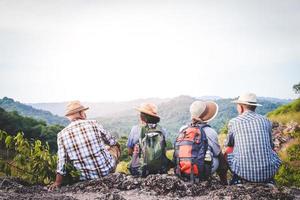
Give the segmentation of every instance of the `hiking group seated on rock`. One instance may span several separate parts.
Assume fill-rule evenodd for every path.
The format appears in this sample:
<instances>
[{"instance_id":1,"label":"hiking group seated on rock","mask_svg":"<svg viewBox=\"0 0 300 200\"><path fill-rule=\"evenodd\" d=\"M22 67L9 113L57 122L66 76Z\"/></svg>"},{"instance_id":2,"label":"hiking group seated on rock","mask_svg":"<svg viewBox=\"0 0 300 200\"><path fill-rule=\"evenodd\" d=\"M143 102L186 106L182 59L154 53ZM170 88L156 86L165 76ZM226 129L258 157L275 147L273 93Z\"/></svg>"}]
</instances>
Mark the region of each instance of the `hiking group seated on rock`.
<instances>
[{"instance_id":1,"label":"hiking group seated on rock","mask_svg":"<svg viewBox=\"0 0 300 200\"><path fill-rule=\"evenodd\" d=\"M174 153L172 162L166 157L166 143L167 131L159 125L160 119L156 105L151 103L144 103L138 108L140 123L132 127L127 143L128 153L131 158L129 169L131 175L145 177L150 174L164 174L169 172L170 168L174 168L174 173L184 180L195 182L209 179L213 173L217 173L222 184L227 185L227 170L231 170L232 176L231 184L238 184L246 182L274 183L274 176L279 168L281 162L275 151L273 151L274 145L272 139L272 123L265 117L254 112L256 107L261 105L257 103L256 94L248 93L240 96L236 101L238 116L230 121L228 125L228 137L226 141L226 150L223 155L218 139L218 133L207 124L214 119L218 113L218 105L212 101L195 101L190 106L191 122L181 127L174 143ZM78 100L68 103L66 114L71 123L57 135L58 157L56 181L50 186L50 190L61 185L63 177L66 173L66 164L71 163L80 173L80 180L96 179L114 172L120 156L120 146L114 137L95 120L87 120L85 112L88 108L84 107Z\"/></svg>"}]
</instances>

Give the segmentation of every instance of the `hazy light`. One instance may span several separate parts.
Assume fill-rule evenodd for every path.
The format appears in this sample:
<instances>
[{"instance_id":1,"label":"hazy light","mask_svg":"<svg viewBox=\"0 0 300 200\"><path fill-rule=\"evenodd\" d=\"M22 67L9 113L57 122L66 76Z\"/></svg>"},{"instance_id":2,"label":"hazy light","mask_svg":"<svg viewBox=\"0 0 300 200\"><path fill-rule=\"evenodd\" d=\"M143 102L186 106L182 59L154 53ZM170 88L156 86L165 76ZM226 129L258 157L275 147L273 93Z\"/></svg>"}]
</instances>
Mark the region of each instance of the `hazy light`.
<instances>
[{"instance_id":1,"label":"hazy light","mask_svg":"<svg viewBox=\"0 0 300 200\"><path fill-rule=\"evenodd\" d=\"M234 97L246 91L252 91L261 96L269 96L285 98L293 98L292 85L299 82L300 45L300 1L294 1L165 1L24 1L0 0L0 69L1 75L0 96L10 96L26 102L45 102L78 99L85 101L127 100L148 97L171 97L183 94L195 96L212 95L227 97Z\"/></svg>"}]
</instances>

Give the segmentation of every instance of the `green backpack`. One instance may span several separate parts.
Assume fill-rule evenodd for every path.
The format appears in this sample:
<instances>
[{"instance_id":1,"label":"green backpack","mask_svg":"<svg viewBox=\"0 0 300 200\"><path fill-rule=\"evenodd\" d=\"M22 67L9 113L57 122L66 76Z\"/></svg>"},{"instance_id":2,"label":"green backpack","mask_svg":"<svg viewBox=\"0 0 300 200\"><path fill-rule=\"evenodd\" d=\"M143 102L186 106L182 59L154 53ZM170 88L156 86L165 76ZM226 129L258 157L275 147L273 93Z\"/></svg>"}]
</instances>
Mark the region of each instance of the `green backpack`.
<instances>
[{"instance_id":1,"label":"green backpack","mask_svg":"<svg viewBox=\"0 0 300 200\"><path fill-rule=\"evenodd\" d=\"M166 145L165 136L163 135L161 127L158 125L147 124L146 126L141 127L141 133L139 141L140 151L139 150L140 156L139 154L140 160L140 174L144 177L150 174L162 173L166 173L169 169L169 161L166 156Z\"/></svg>"}]
</instances>

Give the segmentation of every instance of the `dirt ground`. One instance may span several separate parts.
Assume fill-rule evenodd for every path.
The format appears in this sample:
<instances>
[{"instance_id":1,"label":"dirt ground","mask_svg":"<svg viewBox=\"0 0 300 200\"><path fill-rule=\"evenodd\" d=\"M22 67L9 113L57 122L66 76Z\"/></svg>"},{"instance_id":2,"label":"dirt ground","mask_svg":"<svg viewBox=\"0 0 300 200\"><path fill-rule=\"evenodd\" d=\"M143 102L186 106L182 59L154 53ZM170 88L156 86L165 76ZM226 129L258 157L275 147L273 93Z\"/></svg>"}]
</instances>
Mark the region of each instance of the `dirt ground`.
<instances>
[{"instance_id":1,"label":"dirt ground","mask_svg":"<svg viewBox=\"0 0 300 200\"><path fill-rule=\"evenodd\" d=\"M78 199L83 200L87 199L120 200L170 200L176 199L185 200L224 199L228 200L233 199L247 200L254 199L300 199L300 190L295 188L288 188L284 187L280 188L273 187L261 184L246 184L238 186L221 186L217 180L213 179L211 183L205 182L194 184L183 181L172 175L151 175L146 178L135 178L131 176L118 173L115 173L101 179L81 182L71 185L62 187L53 191L49 192L45 186L32 186L27 183L14 178L4 177L0 178L0 199L10 199L43 200L47 199L54 200L58 199L67 200Z\"/></svg>"}]
</instances>

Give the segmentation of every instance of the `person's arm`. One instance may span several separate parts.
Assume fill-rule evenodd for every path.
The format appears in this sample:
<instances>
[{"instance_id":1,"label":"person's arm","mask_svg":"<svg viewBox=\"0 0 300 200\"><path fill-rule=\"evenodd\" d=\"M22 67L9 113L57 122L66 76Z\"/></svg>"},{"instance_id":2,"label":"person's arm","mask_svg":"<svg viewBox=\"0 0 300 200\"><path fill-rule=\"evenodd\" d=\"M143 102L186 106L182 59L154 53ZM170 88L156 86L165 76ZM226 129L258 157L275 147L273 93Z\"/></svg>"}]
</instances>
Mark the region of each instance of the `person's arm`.
<instances>
[{"instance_id":1,"label":"person's arm","mask_svg":"<svg viewBox=\"0 0 300 200\"><path fill-rule=\"evenodd\" d=\"M134 128L133 126L129 134L127 144L128 151L128 155L131 156L133 155L134 147L136 143L137 142L133 140L135 140L135 135L137 131L137 127L134 126Z\"/></svg>"},{"instance_id":2,"label":"person's arm","mask_svg":"<svg viewBox=\"0 0 300 200\"><path fill-rule=\"evenodd\" d=\"M165 147L168 147L167 146L167 138L169 135L168 131L164 128L161 128L161 129L163 135L164 141L165 145L164 143ZM165 149L166 149L166 148L165 148Z\"/></svg>"},{"instance_id":3,"label":"person's arm","mask_svg":"<svg viewBox=\"0 0 300 200\"><path fill-rule=\"evenodd\" d=\"M213 157L217 157L220 154L221 150L218 139L218 135L216 131L213 129L209 127L205 127L207 128L204 128L204 130L206 134L208 141L208 145L209 149L211 152Z\"/></svg>"},{"instance_id":4,"label":"person's arm","mask_svg":"<svg viewBox=\"0 0 300 200\"><path fill-rule=\"evenodd\" d=\"M270 125L269 128L270 126L269 134L270 140L270 144L272 149L275 150L275 145L273 141L272 132L274 131L272 129L273 125L272 127L272 123L273 122L269 121Z\"/></svg>"},{"instance_id":5,"label":"person's arm","mask_svg":"<svg viewBox=\"0 0 300 200\"><path fill-rule=\"evenodd\" d=\"M233 147L234 145L234 140L233 133L231 132L229 132L227 138L225 142L225 146L229 147Z\"/></svg>"},{"instance_id":6,"label":"person's arm","mask_svg":"<svg viewBox=\"0 0 300 200\"><path fill-rule=\"evenodd\" d=\"M63 176L57 173L55 182L49 187L49 191L51 191L58 187L60 187L62 183L63 177Z\"/></svg>"},{"instance_id":7,"label":"person's arm","mask_svg":"<svg viewBox=\"0 0 300 200\"><path fill-rule=\"evenodd\" d=\"M166 141L169 136L169 132L166 130L168 129L162 128L162 132L165 138Z\"/></svg>"},{"instance_id":8,"label":"person's arm","mask_svg":"<svg viewBox=\"0 0 300 200\"><path fill-rule=\"evenodd\" d=\"M229 121L228 128L228 135L226 141L225 139L225 143L224 145L228 147L233 147L234 145L234 135L232 130L232 126L230 122Z\"/></svg>"},{"instance_id":9,"label":"person's arm","mask_svg":"<svg viewBox=\"0 0 300 200\"><path fill-rule=\"evenodd\" d=\"M128 146L128 155L131 156L133 155L133 148L129 148Z\"/></svg>"},{"instance_id":10,"label":"person's arm","mask_svg":"<svg viewBox=\"0 0 300 200\"><path fill-rule=\"evenodd\" d=\"M111 135L109 131L105 130L101 124L99 123L98 122L98 127L100 130L101 136L105 144L109 145L110 146L115 146L115 145L119 146L119 144L117 142L115 137Z\"/></svg>"},{"instance_id":11,"label":"person's arm","mask_svg":"<svg viewBox=\"0 0 300 200\"><path fill-rule=\"evenodd\" d=\"M62 138L58 136L57 142L58 148L58 153L57 151L58 159L56 179L54 183L49 187L49 190L52 190L58 187L62 184L63 176L65 173L64 167L66 163L66 153L62 143Z\"/></svg>"}]
</instances>

